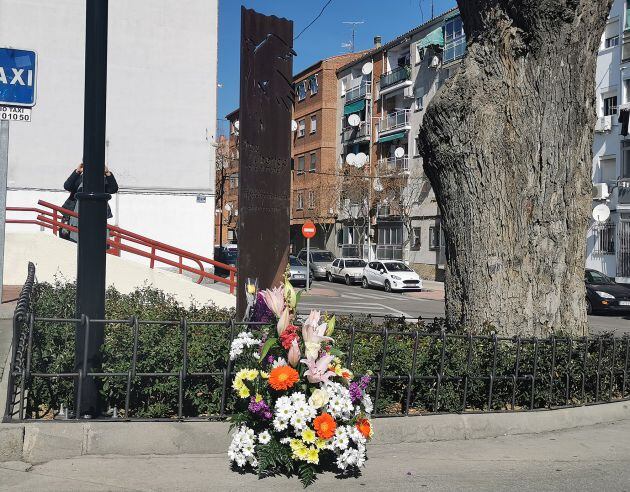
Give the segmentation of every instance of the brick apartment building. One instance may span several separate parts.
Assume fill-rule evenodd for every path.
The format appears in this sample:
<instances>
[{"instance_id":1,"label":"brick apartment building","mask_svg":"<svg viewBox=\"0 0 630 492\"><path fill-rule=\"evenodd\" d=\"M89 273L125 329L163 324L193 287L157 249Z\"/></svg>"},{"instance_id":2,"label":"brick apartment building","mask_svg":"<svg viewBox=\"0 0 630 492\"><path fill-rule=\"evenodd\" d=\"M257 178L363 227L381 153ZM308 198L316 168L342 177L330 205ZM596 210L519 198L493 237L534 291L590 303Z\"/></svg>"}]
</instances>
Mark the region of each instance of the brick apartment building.
<instances>
[{"instance_id":1,"label":"brick apartment building","mask_svg":"<svg viewBox=\"0 0 630 492\"><path fill-rule=\"evenodd\" d=\"M223 136L218 140L216 156L216 191L215 244L221 246L237 242L238 216L238 190L239 168L239 146L238 129L239 113L238 109L226 115L229 125L229 133L227 137Z\"/></svg>"},{"instance_id":2,"label":"brick apartment building","mask_svg":"<svg viewBox=\"0 0 630 492\"><path fill-rule=\"evenodd\" d=\"M319 61L294 76L295 98L293 119L295 123L292 138L292 155L293 161L291 217L291 246L294 253L306 245L301 233L301 225L309 219L317 225L317 234L311 242L312 246L324 247L334 232L338 213L338 155L337 150L338 128L337 70L342 66L363 55L364 53L347 53Z\"/></svg>"}]
</instances>

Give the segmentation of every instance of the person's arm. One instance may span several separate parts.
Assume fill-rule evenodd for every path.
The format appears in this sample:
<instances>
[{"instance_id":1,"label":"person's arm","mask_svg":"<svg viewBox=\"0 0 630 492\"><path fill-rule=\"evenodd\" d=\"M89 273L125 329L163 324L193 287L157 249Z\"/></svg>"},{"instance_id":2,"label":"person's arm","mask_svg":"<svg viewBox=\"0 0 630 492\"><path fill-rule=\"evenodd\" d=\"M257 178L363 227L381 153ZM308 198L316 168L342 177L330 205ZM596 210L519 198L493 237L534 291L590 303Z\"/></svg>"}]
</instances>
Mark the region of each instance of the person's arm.
<instances>
[{"instance_id":1,"label":"person's arm","mask_svg":"<svg viewBox=\"0 0 630 492\"><path fill-rule=\"evenodd\" d=\"M105 175L105 189L106 193L108 193L112 194L117 193L118 189L118 185L113 173L109 172L111 173Z\"/></svg>"},{"instance_id":2,"label":"person's arm","mask_svg":"<svg viewBox=\"0 0 630 492\"><path fill-rule=\"evenodd\" d=\"M69 192L73 193L77 191L81 177L81 173L77 172L75 169L65 182L64 185L64 189Z\"/></svg>"}]
</instances>

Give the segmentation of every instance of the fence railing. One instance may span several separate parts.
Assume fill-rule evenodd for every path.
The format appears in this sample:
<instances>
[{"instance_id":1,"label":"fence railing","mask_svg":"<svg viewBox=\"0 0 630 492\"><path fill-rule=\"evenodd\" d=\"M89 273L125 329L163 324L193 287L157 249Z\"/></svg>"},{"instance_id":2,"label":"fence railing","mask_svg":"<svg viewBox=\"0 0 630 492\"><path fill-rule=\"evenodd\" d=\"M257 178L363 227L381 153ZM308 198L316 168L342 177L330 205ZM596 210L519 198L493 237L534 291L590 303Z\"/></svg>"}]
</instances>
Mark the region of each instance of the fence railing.
<instances>
[{"instance_id":1,"label":"fence railing","mask_svg":"<svg viewBox=\"0 0 630 492\"><path fill-rule=\"evenodd\" d=\"M383 158L378 160L379 171L383 173L387 173L404 172L409 171L409 157L405 155L405 156L399 158L395 157Z\"/></svg>"},{"instance_id":2,"label":"fence railing","mask_svg":"<svg viewBox=\"0 0 630 492\"><path fill-rule=\"evenodd\" d=\"M342 138L343 136L343 142L346 143L359 139L367 138L367 137L371 136L371 125L367 122L361 122L358 126L354 127L347 127L343 129Z\"/></svg>"},{"instance_id":3,"label":"fence railing","mask_svg":"<svg viewBox=\"0 0 630 492\"><path fill-rule=\"evenodd\" d=\"M345 97L345 103L347 104L356 100L363 99L361 98L371 97L371 81L367 80L368 81L363 81L358 85L350 88L346 90Z\"/></svg>"},{"instance_id":4,"label":"fence railing","mask_svg":"<svg viewBox=\"0 0 630 492\"><path fill-rule=\"evenodd\" d=\"M402 128L409 126L410 112L409 110L400 110L388 114L383 117L378 123L378 130L380 133L397 129Z\"/></svg>"},{"instance_id":5,"label":"fence railing","mask_svg":"<svg viewBox=\"0 0 630 492\"><path fill-rule=\"evenodd\" d=\"M411 79L411 66L404 66L402 67L398 67L380 76L380 88L381 90L402 81Z\"/></svg>"},{"instance_id":6,"label":"fence railing","mask_svg":"<svg viewBox=\"0 0 630 492\"><path fill-rule=\"evenodd\" d=\"M160 242L114 225L108 224L108 253L119 257L122 251L149 259L149 268L154 269L157 262L177 269L178 273L188 272L198 276L197 283L201 283L206 279L225 284L230 287L230 292L234 293L237 285L236 274L236 268L209 258ZM79 228L66 223L62 219L64 215L70 217L78 217L77 213L39 199L37 207L7 207L7 212L30 214L24 218L7 218L6 223L11 224L28 224L35 225L52 230L53 234L58 235L60 231L64 230L77 233ZM208 271L213 268L227 272L228 278L224 278Z\"/></svg>"},{"instance_id":7,"label":"fence railing","mask_svg":"<svg viewBox=\"0 0 630 492\"><path fill-rule=\"evenodd\" d=\"M343 353L344 364L357 375L374 374L370 392L374 402L374 416L385 417L441 413L525 411L571 407L630 399L629 382L630 338L603 336L574 338L566 336L534 337L501 337L493 333L479 334L452 332L437 320L382 319L377 327L369 317L339 319L335 334L336 345ZM28 311L33 278L29 267L29 278L22 292L14 320L14 338L5 422L21 421L38 417L59 417L59 408L51 408L51 402L37 400L37 395L50 395L50 387L35 384L44 380L50 385L65 381L72 382L81 391L81 381L88 377L109 382L110 405L118 409L109 420L133 420L143 417L139 409L149 398L158 403L150 415L153 420L166 419L225 418L230 414L235 398L230 384L238 366L228 358L230 344L239 331L248 330L257 336L264 327L261 323L239 323L232 319L200 321L174 320L141 320L135 317L124 320L106 320L47 318ZM40 356L37 345L51 331L66 329L72 337L78 322L86 334L86 340L95 325L106 326L106 344L124 338L125 344L111 355L126 361L126 370L88 372L85 360L73 370L47 370L50 362ZM200 367L192 354L200 354L209 348L194 339L209 332L222 351L205 367ZM150 369L146 364L152 350L164 350L162 339L168 339L175 348L173 359ZM162 381L153 394L141 394L137 388L156 380ZM204 404L190 403L201 394ZM65 389L72 396L73 388L69 386Z\"/></svg>"}]
</instances>

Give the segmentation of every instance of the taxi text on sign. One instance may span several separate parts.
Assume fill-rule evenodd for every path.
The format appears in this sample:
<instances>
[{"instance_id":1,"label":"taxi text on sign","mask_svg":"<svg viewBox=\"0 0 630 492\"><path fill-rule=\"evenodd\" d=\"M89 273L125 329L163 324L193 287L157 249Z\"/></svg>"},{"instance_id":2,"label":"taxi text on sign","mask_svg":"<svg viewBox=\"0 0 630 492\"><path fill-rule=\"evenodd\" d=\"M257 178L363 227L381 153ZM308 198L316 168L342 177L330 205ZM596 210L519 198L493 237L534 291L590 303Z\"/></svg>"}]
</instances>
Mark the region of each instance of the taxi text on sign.
<instances>
[{"instance_id":1,"label":"taxi text on sign","mask_svg":"<svg viewBox=\"0 0 630 492\"><path fill-rule=\"evenodd\" d=\"M37 58L36 53L32 51L9 48L0 48L0 105L31 107L35 105L36 99L36 70Z\"/></svg>"}]
</instances>

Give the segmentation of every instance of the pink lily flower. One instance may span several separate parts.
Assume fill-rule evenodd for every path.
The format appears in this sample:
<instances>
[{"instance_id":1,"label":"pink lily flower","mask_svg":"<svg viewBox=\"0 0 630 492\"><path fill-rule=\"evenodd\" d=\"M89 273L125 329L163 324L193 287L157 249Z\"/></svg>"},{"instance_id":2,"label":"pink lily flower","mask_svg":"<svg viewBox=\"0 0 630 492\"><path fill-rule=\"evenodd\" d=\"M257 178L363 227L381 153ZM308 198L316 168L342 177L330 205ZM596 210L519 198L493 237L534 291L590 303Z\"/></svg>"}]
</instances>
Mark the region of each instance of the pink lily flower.
<instances>
[{"instance_id":1,"label":"pink lily flower","mask_svg":"<svg viewBox=\"0 0 630 492\"><path fill-rule=\"evenodd\" d=\"M292 367L296 367L300 359L301 354L297 339L294 339L291 344L291 346L288 352L288 362Z\"/></svg>"},{"instance_id":2,"label":"pink lily flower","mask_svg":"<svg viewBox=\"0 0 630 492\"><path fill-rule=\"evenodd\" d=\"M306 359L313 360L317 359L323 341L332 341L332 338L324 335L327 329L327 323L317 324L319 322L320 314L318 311L313 310L305 322L302 329L302 337L304 342Z\"/></svg>"},{"instance_id":3,"label":"pink lily flower","mask_svg":"<svg viewBox=\"0 0 630 492\"><path fill-rule=\"evenodd\" d=\"M284 287L277 287L275 288L261 291L261 295L267 306L274 314L279 319L285 307L284 291Z\"/></svg>"},{"instance_id":4,"label":"pink lily flower","mask_svg":"<svg viewBox=\"0 0 630 492\"><path fill-rule=\"evenodd\" d=\"M277 323L277 330L278 336L282 335L282 334L286 329L288 326L290 322L290 316L289 309L285 308L282 312Z\"/></svg>"},{"instance_id":5,"label":"pink lily flower","mask_svg":"<svg viewBox=\"0 0 630 492\"><path fill-rule=\"evenodd\" d=\"M309 369L304 374L310 383L315 384L325 382L331 377L335 375L335 372L329 370L328 368L334 356L327 354L320 357L317 361L310 359L302 359L301 362L307 365Z\"/></svg>"}]
</instances>

